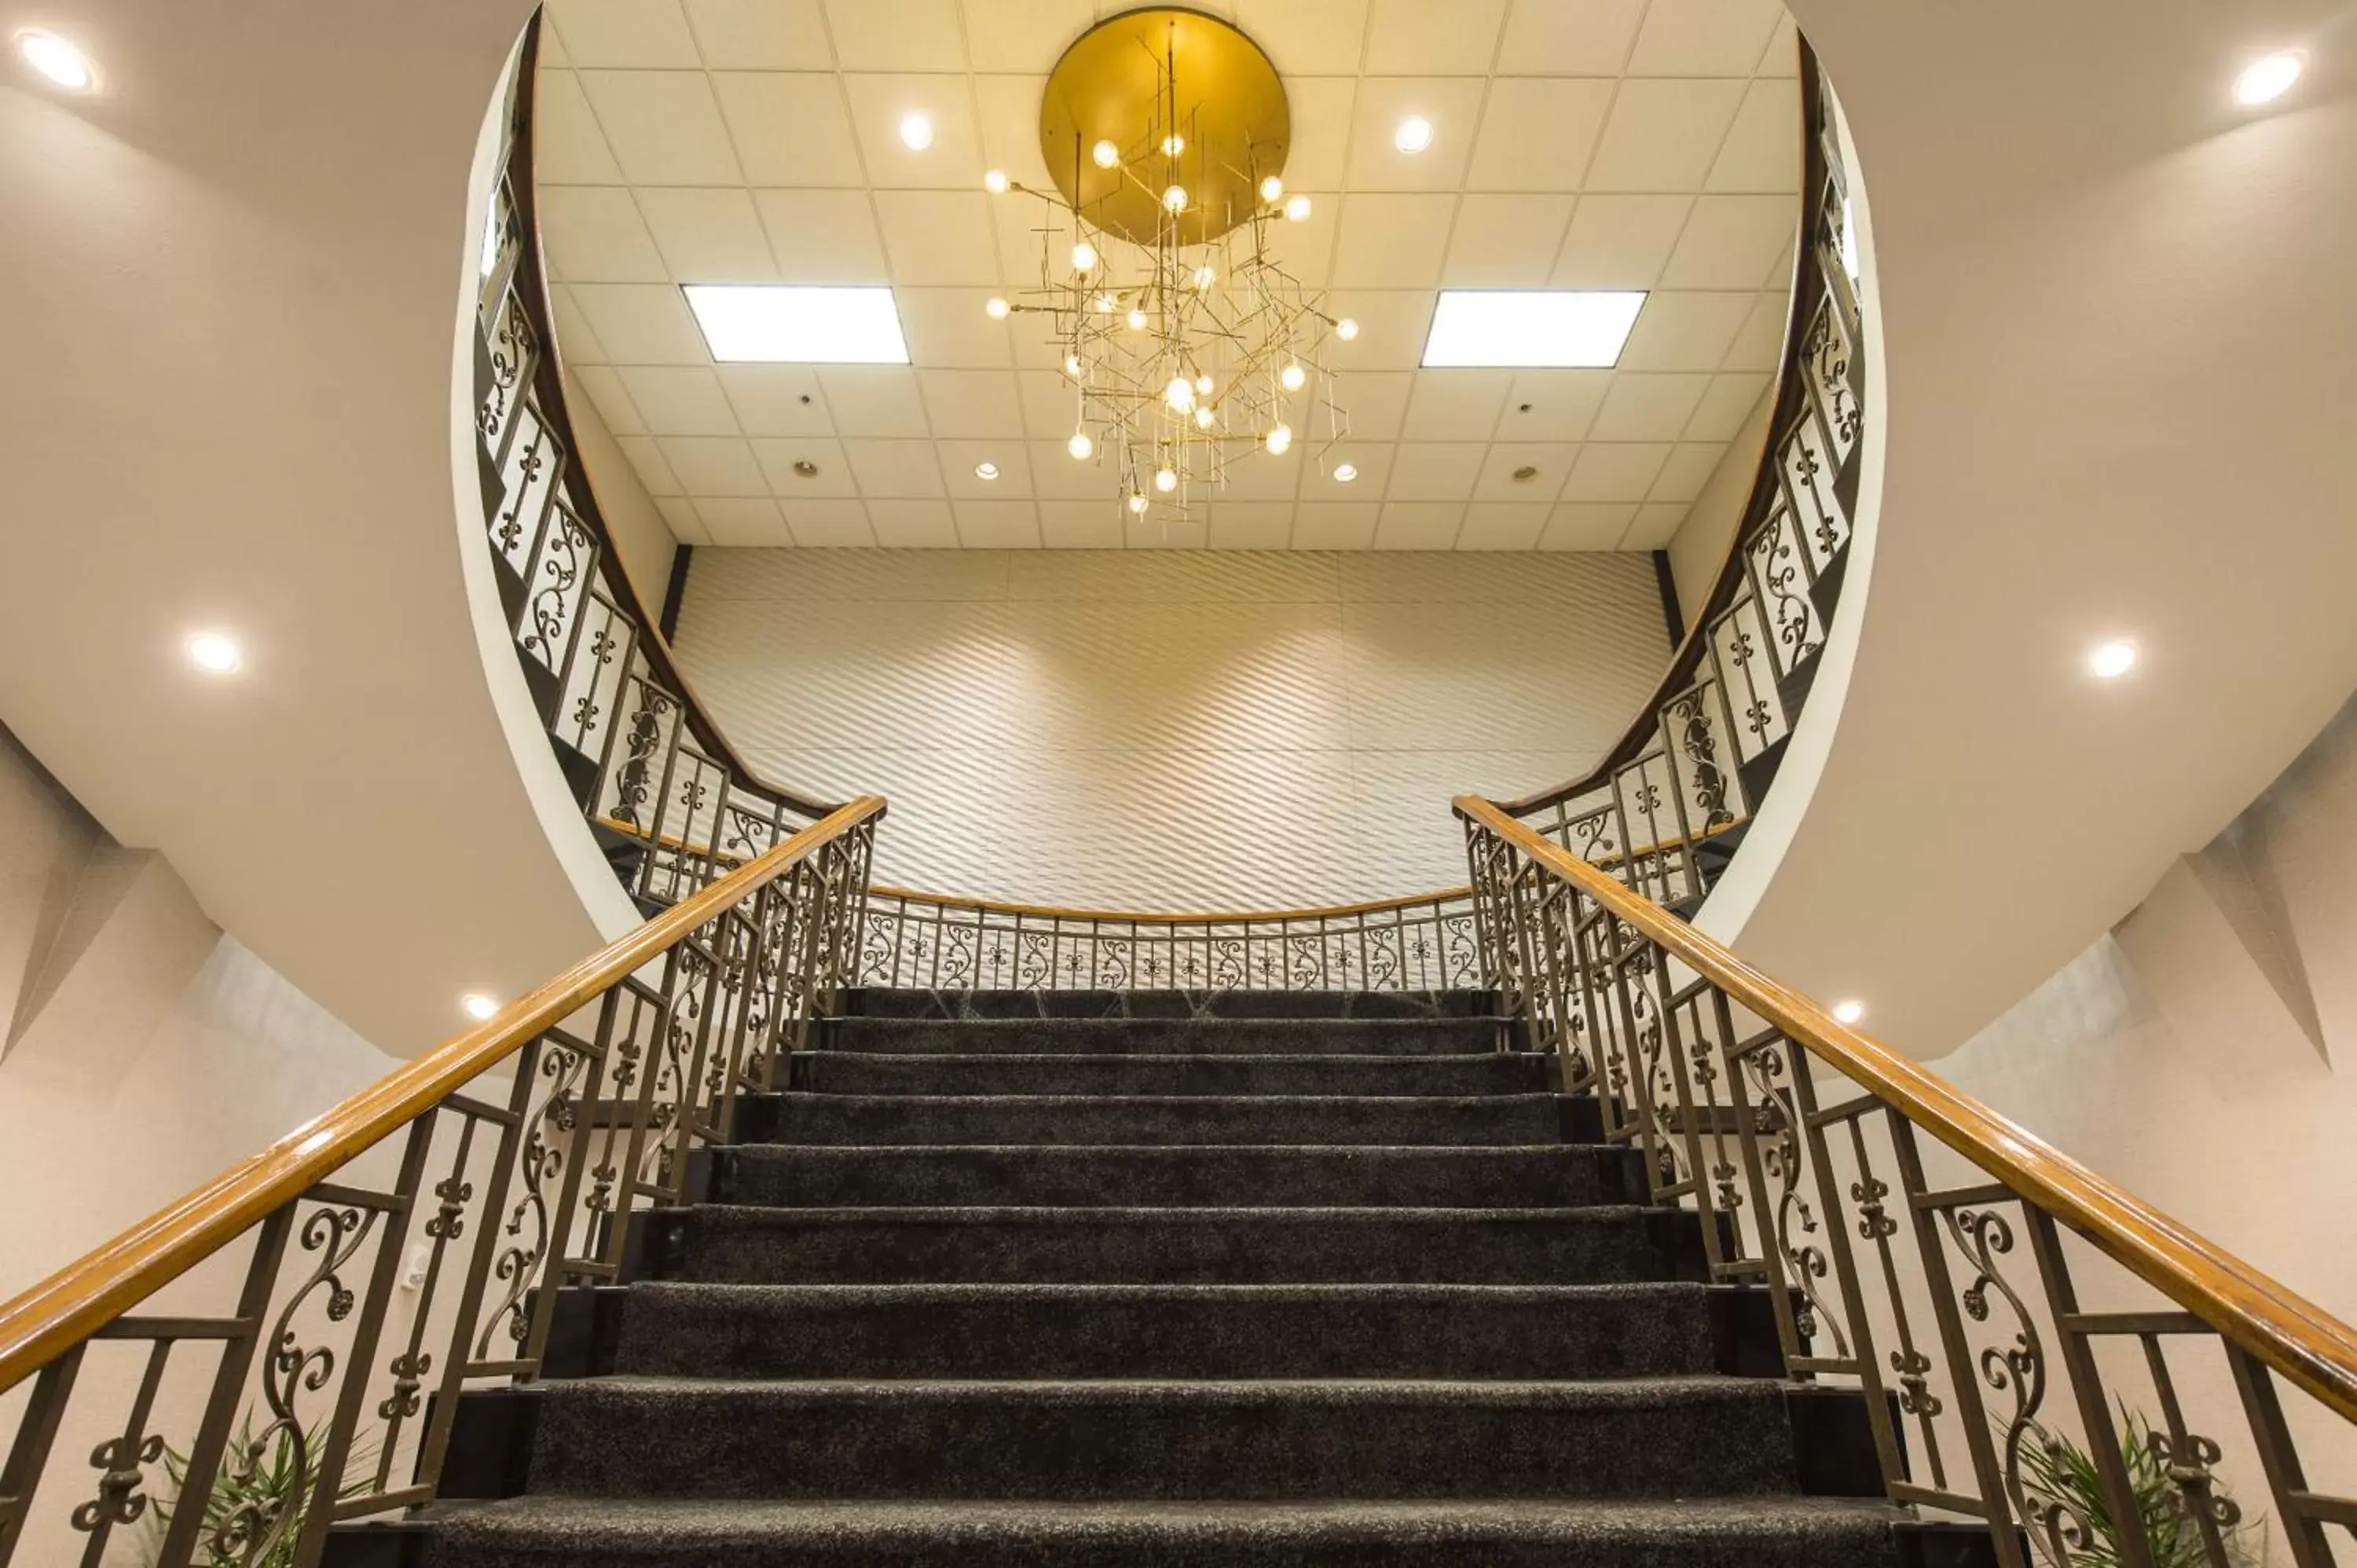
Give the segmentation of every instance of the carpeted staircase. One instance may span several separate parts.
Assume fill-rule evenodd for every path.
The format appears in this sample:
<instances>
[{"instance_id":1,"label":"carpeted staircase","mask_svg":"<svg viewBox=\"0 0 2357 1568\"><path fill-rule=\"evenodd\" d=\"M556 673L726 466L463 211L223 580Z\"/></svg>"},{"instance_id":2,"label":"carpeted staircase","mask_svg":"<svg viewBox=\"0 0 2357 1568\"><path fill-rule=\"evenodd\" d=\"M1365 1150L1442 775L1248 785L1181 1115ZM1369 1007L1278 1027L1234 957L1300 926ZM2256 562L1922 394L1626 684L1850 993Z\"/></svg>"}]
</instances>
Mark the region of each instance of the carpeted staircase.
<instances>
[{"instance_id":1,"label":"carpeted staircase","mask_svg":"<svg viewBox=\"0 0 2357 1568\"><path fill-rule=\"evenodd\" d=\"M1694 1217L1646 1206L1635 1153L1596 1144L1594 1106L1550 1093L1543 1060L1505 1051L1481 995L866 993L793 1066L793 1091L741 1107L737 1145L699 1158L704 1203L651 1219L633 1283L597 1294L568 1377L524 1391L502 1500L436 1510L428 1559L447 1566L763 1565L1589 1564L1620 1568L1861 1568L1918 1560L1880 1505L1858 1397L1779 1381L1773 1327L1758 1287L1706 1286Z\"/></svg>"}]
</instances>

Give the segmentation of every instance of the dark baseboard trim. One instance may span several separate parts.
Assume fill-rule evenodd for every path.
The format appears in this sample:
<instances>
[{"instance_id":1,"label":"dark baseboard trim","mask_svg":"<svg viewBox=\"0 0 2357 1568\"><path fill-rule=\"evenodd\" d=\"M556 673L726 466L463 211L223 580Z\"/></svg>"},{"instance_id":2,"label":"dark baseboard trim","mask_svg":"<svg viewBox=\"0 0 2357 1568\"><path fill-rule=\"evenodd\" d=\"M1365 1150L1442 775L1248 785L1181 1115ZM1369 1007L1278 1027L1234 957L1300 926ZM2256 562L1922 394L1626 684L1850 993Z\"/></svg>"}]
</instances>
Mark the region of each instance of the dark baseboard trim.
<instances>
[{"instance_id":1,"label":"dark baseboard trim","mask_svg":"<svg viewBox=\"0 0 2357 1568\"><path fill-rule=\"evenodd\" d=\"M683 601L689 573L693 546L682 542L675 549L667 586L658 622L661 633L667 641L674 637Z\"/></svg>"},{"instance_id":2,"label":"dark baseboard trim","mask_svg":"<svg viewBox=\"0 0 2357 1568\"><path fill-rule=\"evenodd\" d=\"M1666 550L1655 550L1652 553L1670 643L1674 649L1684 636L1685 627L1669 553ZM682 559L683 564L685 547L682 546ZM680 579L675 574L675 583Z\"/></svg>"}]
</instances>

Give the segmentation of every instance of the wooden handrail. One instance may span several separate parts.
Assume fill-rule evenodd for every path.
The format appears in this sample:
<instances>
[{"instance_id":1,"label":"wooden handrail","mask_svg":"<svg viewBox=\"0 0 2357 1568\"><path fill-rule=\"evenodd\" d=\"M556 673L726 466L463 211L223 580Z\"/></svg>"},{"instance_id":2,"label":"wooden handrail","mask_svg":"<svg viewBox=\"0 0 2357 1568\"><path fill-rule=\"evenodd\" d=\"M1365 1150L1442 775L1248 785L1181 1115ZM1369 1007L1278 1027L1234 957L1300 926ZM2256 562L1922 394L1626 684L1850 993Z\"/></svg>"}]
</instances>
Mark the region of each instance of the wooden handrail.
<instances>
[{"instance_id":1,"label":"wooden handrail","mask_svg":"<svg viewBox=\"0 0 2357 1568\"><path fill-rule=\"evenodd\" d=\"M1470 889L1462 886L1431 892L1340 905L1236 912L1158 912L1111 910L1036 905L978 898L871 884L870 897L1030 918L1139 925L1261 924L1342 918L1372 914L1469 897Z\"/></svg>"},{"instance_id":2,"label":"wooden handrail","mask_svg":"<svg viewBox=\"0 0 2357 1568\"><path fill-rule=\"evenodd\" d=\"M882 797L861 796L502 1008L498 1013L375 1082L0 1306L0 1392L9 1388L165 1285L351 1159L430 1109L738 901L847 832L885 813Z\"/></svg>"},{"instance_id":3,"label":"wooden handrail","mask_svg":"<svg viewBox=\"0 0 2357 1568\"><path fill-rule=\"evenodd\" d=\"M1780 983L1711 938L1565 851L1486 799L1457 797L1455 811L1582 890L1730 997L2024 1197L2061 1220L2125 1267L2346 1419L2357 1422L2357 1330L2212 1243L2179 1221L2113 1184L1912 1060L1836 1020L1811 999Z\"/></svg>"}]
</instances>

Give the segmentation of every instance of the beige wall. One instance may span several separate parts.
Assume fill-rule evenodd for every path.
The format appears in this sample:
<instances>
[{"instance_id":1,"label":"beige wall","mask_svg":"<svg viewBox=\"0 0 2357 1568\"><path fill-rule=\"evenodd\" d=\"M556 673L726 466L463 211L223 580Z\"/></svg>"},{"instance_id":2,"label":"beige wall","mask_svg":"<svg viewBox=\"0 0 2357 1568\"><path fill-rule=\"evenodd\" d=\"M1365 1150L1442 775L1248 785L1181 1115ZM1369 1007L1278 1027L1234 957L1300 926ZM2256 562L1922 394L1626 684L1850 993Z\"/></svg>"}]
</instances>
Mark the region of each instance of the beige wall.
<instances>
[{"instance_id":1,"label":"beige wall","mask_svg":"<svg viewBox=\"0 0 2357 1568\"><path fill-rule=\"evenodd\" d=\"M774 778L829 796L880 789L893 804L877 846L881 879L941 890L1115 908L1261 908L1356 898L1462 883L1466 875L1451 794L1525 792L1583 772L1620 732L1661 673L1668 647L1651 561L1643 555L1146 552L908 552L711 550L695 553L676 648L733 742Z\"/></svg>"},{"instance_id":2,"label":"beige wall","mask_svg":"<svg viewBox=\"0 0 2357 1568\"><path fill-rule=\"evenodd\" d=\"M1683 616L1688 626L1699 616L1738 530L1764 451L1775 392L1771 383L1762 392L1666 548Z\"/></svg>"}]
</instances>

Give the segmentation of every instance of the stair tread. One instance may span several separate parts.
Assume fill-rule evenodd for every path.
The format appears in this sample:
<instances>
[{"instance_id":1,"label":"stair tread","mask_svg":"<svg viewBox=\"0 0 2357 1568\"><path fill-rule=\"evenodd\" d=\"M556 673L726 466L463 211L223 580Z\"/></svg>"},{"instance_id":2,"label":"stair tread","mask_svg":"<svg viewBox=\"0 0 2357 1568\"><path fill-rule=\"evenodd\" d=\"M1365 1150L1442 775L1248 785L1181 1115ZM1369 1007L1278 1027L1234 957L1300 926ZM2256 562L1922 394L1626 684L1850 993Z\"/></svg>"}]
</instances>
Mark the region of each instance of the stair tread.
<instances>
[{"instance_id":1,"label":"stair tread","mask_svg":"<svg viewBox=\"0 0 2357 1568\"><path fill-rule=\"evenodd\" d=\"M887 1061L896 1064L952 1063L964 1067L1039 1062L1059 1064L1094 1063L1127 1065L1165 1062L1215 1063L1362 1064L1390 1066L1435 1063L1453 1064L1483 1063L1497 1059L1542 1062L1551 1059L1546 1054L1529 1052L1341 1053L1299 1052L1144 1052L1124 1053L1015 1052L873 1052L831 1046L791 1054L798 1058Z\"/></svg>"},{"instance_id":2,"label":"stair tread","mask_svg":"<svg viewBox=\"0 0 2357 1568\"><path fill-rule=\"evenodd\" d=\"M770 1283L731 1282L642 1281L627 1287L633 1291L674 1294L829 1304L1007 1301L1032 1297L1130 1303L1320 1302L1372 1299L1452 1304L1575 1305L1580 1302L1625 1299L1701 1300L1711 1287L1689 1281L1600 1282L1568 1284L1519 1284L1380 1283L1136 1283L1033 1282L865 1283Z\"/></svg>"},{"instance_id":3,"label":"stair tread","mask_svg":"<svg viewBox=\"0 0 2357 1568\"><path fill-rule=\"evenodd\" d=\"M1371 1407L1444 1402L1503 1407L1609 1408L1726 1400L1780 1401L1787 1385L1771 1380L1699 1372L1581 1379L1475 1379L1447 1377L1207 1378L1160 1377L995 1379L851 1377L779 1379L617 1372L548 1383L552 1396L572 1399L608 1396L791 1399L813 1402L875 1398L964 1402L1021 1399L1044 1403L1176 1402L1258 1403L1300 1402Z\"/></svg>"},{"instance_id":4,"label":"stair tread","mask_svg":"<svg viewBox=\"0 0 2357 1568\"><path fill-rule=\"evenodd\" d=\"M1026 1222L1100 1224L1109 1220L1135 1219L1162 1224L1190 1221L1217 1223L1242 1219L1297 1219L1304 1222L1345 1223L1372 1217L1424 1221L1498 1221L1520 1223L1595 1218L1634 1219L1649 1212L1644 1207L1626 1204L1534 1208L1426 1206L1279 1206L1259 1205L1118 1206L997 1205L901 1207L851 1206L803 1208L734 1204L688 1205L694 1211L724 1218L772 1217L780 1224L864 1223Z\"/></svg>"}]
</instances>

